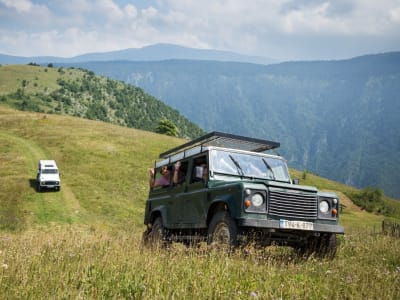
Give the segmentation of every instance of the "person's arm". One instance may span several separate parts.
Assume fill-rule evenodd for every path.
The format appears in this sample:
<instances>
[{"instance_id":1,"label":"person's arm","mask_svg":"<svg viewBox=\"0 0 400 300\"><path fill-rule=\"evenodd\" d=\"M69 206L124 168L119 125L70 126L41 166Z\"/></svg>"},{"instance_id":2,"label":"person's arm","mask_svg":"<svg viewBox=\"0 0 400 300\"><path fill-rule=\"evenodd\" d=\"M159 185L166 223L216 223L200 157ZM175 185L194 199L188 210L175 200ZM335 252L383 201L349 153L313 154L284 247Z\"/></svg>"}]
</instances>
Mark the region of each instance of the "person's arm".
<instances>
[{"instance_id":1,"label":"person's arm","mask_svg":"<svg viewBox=\"0 0 400 300\"><path fill-rule=\"evenodd\" d=\"M152 168L150 169L149 170L149 184L150 188L153 188L155 184L154 173L155 172L153 168Z\"/></svg>"},{"instance_id":2,"label":"person's arm","mask_svg":"<svg viewBox=\"0 0 400 300\"><path fill-rule=\"evenodd\" d=\"M174 167L173 182L175 184L177 184L179 179L179 170L181 165L180 161L179 161L175 163Z\"/></svg>"}]
</instances>

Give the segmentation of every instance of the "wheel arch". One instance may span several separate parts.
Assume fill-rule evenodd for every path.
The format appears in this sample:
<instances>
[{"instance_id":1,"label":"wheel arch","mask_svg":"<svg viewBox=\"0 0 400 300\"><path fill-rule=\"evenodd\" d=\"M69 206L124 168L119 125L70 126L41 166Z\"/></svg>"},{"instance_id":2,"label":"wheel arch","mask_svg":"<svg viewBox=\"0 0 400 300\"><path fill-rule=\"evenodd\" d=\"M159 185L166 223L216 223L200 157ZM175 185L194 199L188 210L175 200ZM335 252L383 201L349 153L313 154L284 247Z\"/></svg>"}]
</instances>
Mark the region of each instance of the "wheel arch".
<instances>
[{"instance_id":1,"label":"wheel arch","mask_svg":"<svg viewBox=\"0 0 400 300\"><path fill-rule=\"evenodd\" d=\"M226 200L218 199L219 200L215 200L210 206L208 210L207 216L207 220L206 223L208 227L213 217L217 212L222 211L228 211L229 213L229 208L228 203Z\"/></svg>"},{"instance_id":2,"label":"wheel arch","mask_svg":"<svg viewBox=\"0 0 400 300\"><path fill-rule=\"evenodd\" d=\"M163 225L165 227L166 214L165 207L157 207L151 211L148 225L152 225L157 218L160 217Z\"/></svg>"}]
</instances>

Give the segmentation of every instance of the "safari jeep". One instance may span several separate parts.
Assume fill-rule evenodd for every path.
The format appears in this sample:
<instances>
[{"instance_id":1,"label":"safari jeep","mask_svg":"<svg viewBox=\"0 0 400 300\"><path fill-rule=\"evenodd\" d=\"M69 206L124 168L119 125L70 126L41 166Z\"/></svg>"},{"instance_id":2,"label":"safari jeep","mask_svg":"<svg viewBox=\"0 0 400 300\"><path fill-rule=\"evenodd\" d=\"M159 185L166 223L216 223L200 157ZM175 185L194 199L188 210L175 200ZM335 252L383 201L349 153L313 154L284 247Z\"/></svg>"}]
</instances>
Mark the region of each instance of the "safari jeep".
<instances>
[{"instance_id":1,"label":"safari jeep","mask_svg":"<svg viewBox=\"0 0 400 300\"><path fill-rule=\"evenodd\" d=\"M339 214L339 198L335 193L320 192L314 187L300 185L291 180L285 160L280 156L263 153L266 151L279 147L279 143L218 132L213 132L161 154L160 159L155 163L154 182L159 178L161 169L167 167L171 174L169 185L151 187L145 209L144 224L148 226L143 238L146 243L164 245L174 241L190 243L194 241L205 241L209 244L214 244L234 247L243 243L254 242L261 245L269 245L273 244L290 246L304 253L316 252L322 255L335 255L337 243L336 234L344 234L344 229L338 224ZM178 171L180 182L176 180ZM178 164L179 170L174 169Z\"/></svg>"}]
</instances>

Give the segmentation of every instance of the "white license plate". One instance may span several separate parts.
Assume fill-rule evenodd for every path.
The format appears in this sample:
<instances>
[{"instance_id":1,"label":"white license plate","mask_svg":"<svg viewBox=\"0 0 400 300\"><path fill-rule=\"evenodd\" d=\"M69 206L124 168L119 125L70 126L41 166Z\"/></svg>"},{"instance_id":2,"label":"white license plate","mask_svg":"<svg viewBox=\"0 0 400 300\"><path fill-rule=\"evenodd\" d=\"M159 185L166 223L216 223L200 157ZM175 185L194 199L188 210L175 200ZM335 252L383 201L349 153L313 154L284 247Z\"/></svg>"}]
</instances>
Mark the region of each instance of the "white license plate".
<instances>
[{"instance_id":1,"label":"white license plate","mask_svg":"<svg viewBox=\"0 0 400 300\"><path fill-rule=\"evenodd\" d=\"M280 228L289 229L308 230L312 230L314 229L314 225L312 222L298 221L282 220L281 218L280 223Z\"/></svg>"}]
</instances>

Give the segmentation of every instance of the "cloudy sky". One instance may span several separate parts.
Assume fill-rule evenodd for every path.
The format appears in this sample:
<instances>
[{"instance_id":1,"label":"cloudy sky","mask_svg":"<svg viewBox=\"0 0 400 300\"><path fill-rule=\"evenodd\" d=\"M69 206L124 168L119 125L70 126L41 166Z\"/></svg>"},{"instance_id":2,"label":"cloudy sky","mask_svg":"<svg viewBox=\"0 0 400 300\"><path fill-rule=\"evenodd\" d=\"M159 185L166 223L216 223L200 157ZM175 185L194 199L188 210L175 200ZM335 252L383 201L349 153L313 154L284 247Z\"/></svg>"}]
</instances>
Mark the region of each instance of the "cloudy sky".
<instances>
[{"instance_id":1,"label":"cloudy sky","mask_svg":"<svg viewBox=\"0 0 400 300\"><path fill-rule=\"evenodd\" d=\"M37 0L0 0L0 53L21 56L41 56L48 55L68 57L91 52L102 52L132 48L137 48L158 43L168 43L197 48L226 50L243 54L269 57L281 60L342 59L367 54L394 51L400 51L400 0L248 0L99 0L55 0L51 1Z\"/></svg>"}]
</instances>

